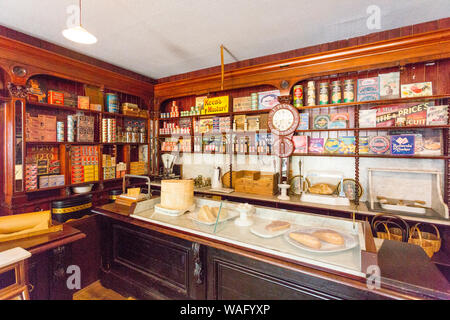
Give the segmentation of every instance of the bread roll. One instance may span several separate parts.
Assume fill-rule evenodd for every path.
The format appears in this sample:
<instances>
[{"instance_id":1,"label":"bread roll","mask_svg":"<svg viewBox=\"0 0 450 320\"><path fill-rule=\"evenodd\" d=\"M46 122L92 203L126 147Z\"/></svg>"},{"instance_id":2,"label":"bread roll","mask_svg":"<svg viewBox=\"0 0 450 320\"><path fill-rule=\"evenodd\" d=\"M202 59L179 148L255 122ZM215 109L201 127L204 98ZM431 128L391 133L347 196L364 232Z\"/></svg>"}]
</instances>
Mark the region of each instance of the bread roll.
<instances>
[{"instance_id":1,"label":"bread roll","mask_svg":"<svg viewBox=\"0 0 450 320\"><path fill-rule=\"evenodd\" d=\"M296 233L291 233L290 232L289 237L298 242L308 247L319 250L322 246L320 240L316 237L309 234L304 233L300 233L294 232Z\"/></svg>"},{"instance_id":2,"label":"bread roll","mask_svg":"<svg viewBox=\"0 0 450 320\"><path fill-rule=\"evenodd\" d=\"M275 220L277 221L273 221L269 224L265 226L265 229L272 232L278 231L282 230L287 229L290 227L290 223L283 221Z\"/></svg>"},{"instance_id":3,"label":"bread roll","mask_svg":"<svg viewBox=\"0 0 450 320\"><path fill-rule=\"evenodd\" d=\"M217 220L217 216L219 209L219 207L212 207L212 208L206 205L202 206L197 215L197 219L204 222L211 223L216 221ZM227 209L223 208L222 207L220 214L220 220L224 219L228 216Z\"/></svg>"},{"instance_id":4,"label":"bread roll","mask_svg":"<svg viewBox=\"0 0 450 320\"><path fill-rule=\"evenodd\" d=\"M344 238L338 233L332 230L320 230L312 233L312 235L325 242L337 245L343 245L345 242Z\"/></svg>"},{"instance_id":5,"label":"bread roll","mask_svg":"<svg viewBox=\"0 0 450 320\"><path fill-rule=\"evenodd\" d=\"M227 218L228 214L228 209L222 207L221 212L220 210L220 215L219 220L223 220L223 219ZM219 207L215 207L211 208L216 220L219 211Z\"/></svg>"},{"instance_id":6,"label":"bread roll","mask_svg":"<svg viewBox=\"0 0 450 320\"><path fill-rule=\"evenodd\" d=\"M316 184L312 186L309 188L309 192L314 194L329 195L333 193L335 189L331 186L327 184L323 183L319 183L321 184Z\"/></svg>"}]
</instances>

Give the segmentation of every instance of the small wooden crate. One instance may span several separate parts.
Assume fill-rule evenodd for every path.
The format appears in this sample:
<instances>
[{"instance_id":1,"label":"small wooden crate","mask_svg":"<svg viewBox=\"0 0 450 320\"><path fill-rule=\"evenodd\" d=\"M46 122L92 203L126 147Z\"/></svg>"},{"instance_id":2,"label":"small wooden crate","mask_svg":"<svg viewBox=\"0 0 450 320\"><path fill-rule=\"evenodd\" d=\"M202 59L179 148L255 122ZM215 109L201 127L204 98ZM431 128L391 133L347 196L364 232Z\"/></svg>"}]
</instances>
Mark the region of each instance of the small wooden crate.
<instances>
[{"instance_id":1,"label":"small wooden crate","mask_svg":"<svg viewBox=\"0 0 450 320\"><path fill-rule=\"evenodd\" d=\"M278 173L267 173L256 171L247 171L245 170L243 171L236 172L235 189L236 192L248 193L252 194L265 195L275 195L278 190Z\"/></svg>"}]
</instances>

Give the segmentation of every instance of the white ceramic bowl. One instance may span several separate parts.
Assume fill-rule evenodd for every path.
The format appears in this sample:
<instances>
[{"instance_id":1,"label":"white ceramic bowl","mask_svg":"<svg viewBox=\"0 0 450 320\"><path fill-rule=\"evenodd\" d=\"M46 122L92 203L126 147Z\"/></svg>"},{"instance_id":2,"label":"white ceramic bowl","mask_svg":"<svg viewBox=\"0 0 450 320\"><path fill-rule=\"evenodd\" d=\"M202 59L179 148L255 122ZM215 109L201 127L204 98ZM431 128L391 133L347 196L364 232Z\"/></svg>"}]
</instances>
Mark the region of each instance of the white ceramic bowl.
<instances>
[{"instance_id":1,"label":"white ceramic bowl","mask_svg":"<svg viewBox=\"0 0 450 320\"><path fill-rule=\"evenodd\" d=\"M87 193L91 191L93 186L93 184L89 184L89 185L78 186L76 187L72 187L73 192L77 194Z\"/></svg>"}]
</instances>

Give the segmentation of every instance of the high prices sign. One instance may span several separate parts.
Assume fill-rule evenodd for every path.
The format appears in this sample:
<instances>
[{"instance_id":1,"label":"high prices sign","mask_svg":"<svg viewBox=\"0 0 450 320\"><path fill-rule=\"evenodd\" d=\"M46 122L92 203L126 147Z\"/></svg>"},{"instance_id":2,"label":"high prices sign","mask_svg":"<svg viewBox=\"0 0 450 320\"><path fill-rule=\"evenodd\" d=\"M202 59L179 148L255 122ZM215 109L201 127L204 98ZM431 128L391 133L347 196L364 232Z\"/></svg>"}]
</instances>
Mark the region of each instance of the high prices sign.
<instances>
[{"instance_id":1,"label":"high prices sign","mask_svg":"<svg viewBox=\"0 0 450 320\"><path fill-rule=\"evenodd\" d=\"M208 98L204 100L204 106L205 114L227 113L229 109L229 96L220 96L222 97L218 97Z\"/></svg>"}]
</instances>

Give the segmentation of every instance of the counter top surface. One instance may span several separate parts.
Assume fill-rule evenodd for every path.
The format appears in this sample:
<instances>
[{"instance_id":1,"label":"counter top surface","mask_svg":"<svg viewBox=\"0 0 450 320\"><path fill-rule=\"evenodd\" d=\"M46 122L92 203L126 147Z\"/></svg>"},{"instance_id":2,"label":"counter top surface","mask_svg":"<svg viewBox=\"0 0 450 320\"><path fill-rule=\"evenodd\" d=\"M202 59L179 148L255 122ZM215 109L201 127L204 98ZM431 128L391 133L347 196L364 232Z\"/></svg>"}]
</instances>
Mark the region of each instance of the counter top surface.
<instances>
[{"instance_id":1,"label":"counter top surface","mask_svg":"<svg viewBox=\"0 0 450 320\"><path fill-rule=\"evenodd\" d=\"M139 219L114 213L105 206L94 208L95 212L113 219L132 224L152 230L203 244L220 249L240 254L270 263L304 272L357 286L367 291L366 280L361 278L361 272L349 272L348 267L344 273L341 265L330 271L329 261L325 264L312 264L308 259L295 261L288 255L277 255L270 249L277 250L276 245L282 245L282 236L274 242L269 250L261 250L255 243L246 244L242 242L230 241L211 236L211 229L206 229L201 232L186 227L193 221L185 222L187 224L182 228L170 223L172 217L168 217L166 222L148 219L153 213L143 214L143 218ZM379 247L378 262L381 273L381 288L387 296L404 299L413 298L433 298L450 299L450 287L449 283L420 247L405 243L385 240L377 245ZM228 234L232 227L222 227L221 232ZM251 241L252 236L244 238ZM355 254L349 251L350 256ZM188 219L187 215L184 219Z\"/></svg>"},{"instance_id":2,"label":"counter top surface","mask_svg":"<svg viewBox=\"0 0 450 320\"><path fill-rule=\"evenodd\" d=\"M384 212L375 210L371 210L366 202L360 202L358 206L351 202L350 206L329 205L325 204L313 203L301 201L299 195L291 195L289 200L280 200L277 195L270 196L268 195L259 195L239 192L223 193L212 191L210 187L205 187L201 188L195 188L194 191L197 194L216 196L220 196L224 198L233 199L247 199L253 201L255 201L282 204L282 205L318 209L337 211L348 213L350 218L352 213L374 216L381 213L386 213ZM437 218L423 217L419 215L409 214L401 216L407 221L424 222L433 223L450 226L450 220L442 218ZM150 186L159 188L162 184L159 182L152 182Z\"/></svg>"},{"instance_id":3,"label":"counter top surface","mask_svg":"<svg viewBox=\"0 0 450 320\"><path fill-rule=\"evenodd\" d=\"M17 247L20 247L29 251L32 255L40 253L63 245L68 244L81 239L85 237L83 233L77 229L65 224L63 227L63 230L57 232L49 233L37 236L4 242L0 242L0 252Z\"/></svg>"},{"instance_id":4,"label":"counter top surface","mask_svg":"<svg viewBox=\"0 0 450 320\"><path fill-rule=\"evenodd\" d=\"M228 214L240 215L236 210L238 203L226 201L218 201L196 198L197 209L193 213L189 212L178 217L169 216L150 210L130 216L131 217L184 231L190 232L223 242L239 246L244 246L257 251L284 258L317 266L322 268L329 269L359 277L364 278L366 273L361 272L361 257L358 231L363 229L357 222L353 231L352 222L341 218L324 217L319 215L304 213L298 214L291 211L255 206L255 213L250 217L255 224L245 227L236 226L233 220L226 221L213 225L205 225L192 219L202 205L218 208L222 202L224 209L229 209ZM317 253L299 249L288 242L285 237L288 232L301 228L309 229L313 227L319 227L323 229L331 229L341 232L358 244L351 249L330 253ZM253 233L254 227L259 227L267 225L275 220L288 221L292 225L285 234L269 238L264 238Z\"/></svg>"}]
</instances>

